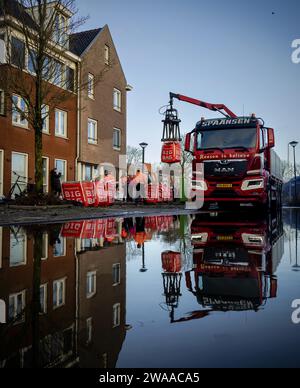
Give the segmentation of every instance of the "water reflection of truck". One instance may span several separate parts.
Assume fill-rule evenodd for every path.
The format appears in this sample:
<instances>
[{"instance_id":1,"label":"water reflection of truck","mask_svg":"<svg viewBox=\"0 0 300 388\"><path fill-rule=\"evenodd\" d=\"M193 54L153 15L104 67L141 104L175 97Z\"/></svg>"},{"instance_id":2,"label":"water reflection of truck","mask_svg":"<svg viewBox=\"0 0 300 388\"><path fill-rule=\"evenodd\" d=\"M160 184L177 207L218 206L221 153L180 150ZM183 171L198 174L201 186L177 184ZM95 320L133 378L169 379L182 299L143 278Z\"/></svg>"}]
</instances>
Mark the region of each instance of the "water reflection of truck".
<instances>
[{"instance_id":1,"label":"water reflection of truck","mask_svg":"<svg viewBox=\"0 0 300 388\"><path fill-rule=\"evenodd\" d=\"M194 219L191 230L194 253L194 269L186 274L186 286L196 296L198 301L203 307L212 309L214 311L235 311L258 310L268 299L277 297L277 279L275 274L284 252L282 223L280 216L269 220L251 220L247 219L242 221L234 220L232 214L230 220L218 215Z\"/></svg>"}]
</instances>

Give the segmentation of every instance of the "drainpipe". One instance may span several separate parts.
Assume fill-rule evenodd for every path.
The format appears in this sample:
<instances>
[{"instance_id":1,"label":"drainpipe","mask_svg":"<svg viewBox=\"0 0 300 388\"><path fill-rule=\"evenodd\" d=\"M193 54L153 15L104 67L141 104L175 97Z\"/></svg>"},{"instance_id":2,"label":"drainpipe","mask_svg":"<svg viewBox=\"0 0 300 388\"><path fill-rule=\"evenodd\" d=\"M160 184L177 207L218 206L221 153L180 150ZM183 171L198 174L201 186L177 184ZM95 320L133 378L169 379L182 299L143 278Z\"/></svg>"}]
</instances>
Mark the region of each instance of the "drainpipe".
<instances>
[{"instance_id":1,"label":"drainpipe","mask_svg":"<svg viewBox=\"0 0 300 388\"><path fill-rule=\"evenodd\" d=\"M81 92L80 87L81 73L81 69L80 62L78 63L77 80L77 143L76 150L75 169L75 180L78 180L78 161L80 157L80 137L81 117L80 111L81 109Z\"/></svg>"}]
</instances>

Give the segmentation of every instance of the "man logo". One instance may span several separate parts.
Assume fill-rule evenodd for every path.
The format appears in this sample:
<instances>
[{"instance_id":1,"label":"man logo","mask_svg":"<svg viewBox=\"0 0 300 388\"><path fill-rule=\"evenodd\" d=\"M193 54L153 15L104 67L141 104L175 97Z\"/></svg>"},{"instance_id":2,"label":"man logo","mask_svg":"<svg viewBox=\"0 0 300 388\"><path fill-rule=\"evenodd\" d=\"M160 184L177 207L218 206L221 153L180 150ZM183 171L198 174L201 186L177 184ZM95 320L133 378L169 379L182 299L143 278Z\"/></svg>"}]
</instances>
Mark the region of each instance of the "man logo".
<instances>
[{"instance_id":1,"label":"man logo","mask_svg":"<svg viewBox=\"0 0 300 388\"><path fill-rule=\"evenodd\" d=\"M228 160L221 160L219 163L222 165L227 165L231 162Z\"/></svg>"},{"instance_id":2,"label":"man logo","mask_svg":"<svg viewBox=\"0 0 300 388\"><path fill-rule=\"evenodd\" d=\"M6 306L4 301L2 300L0 300L0 324L5 324L6 322Z\"/></svg>"},{"instance_id":3,"label":"man logo","mask_svg":"<svg viewBox=\"0 0 300 388\"><path fill-rule=\"evenodd\" d=\"M295 309L295 310L292 315L292 322L295 324L300 324L300 300L298 299L299 300L294 300L292 304L292 308Z\"/></svg>"}]
</instances>

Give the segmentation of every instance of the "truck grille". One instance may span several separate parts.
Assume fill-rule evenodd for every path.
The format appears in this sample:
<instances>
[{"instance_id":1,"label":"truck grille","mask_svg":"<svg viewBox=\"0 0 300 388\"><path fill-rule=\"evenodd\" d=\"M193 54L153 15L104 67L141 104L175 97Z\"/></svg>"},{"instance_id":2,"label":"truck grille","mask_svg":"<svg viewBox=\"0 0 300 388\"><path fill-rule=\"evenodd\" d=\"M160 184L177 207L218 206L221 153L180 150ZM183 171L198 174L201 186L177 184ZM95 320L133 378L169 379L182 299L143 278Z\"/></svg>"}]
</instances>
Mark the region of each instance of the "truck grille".
<instances>
[{"instance_id":1,"label":"truck grille","mask_svg":"<svg viewBox=\"0 0 300 388\"><path fill-rule=\"evenodd\" d=\"M212 192L211 197L220 198L237 198L238 196L236 192L232 190L216 190Z\"/></svg>"},{"instance_id":2,"label":"truck grille","mask_svg":"<svg viewBox=\"0 0 300 388\"><path fill-rule=\"evenodd\" d=\"M246 175L247 168L247 164L248 164L247 160L225 160L223 161L206 161L204 164L204 172L205 178L212 177L226 177L241 178Z\"/></svg>"}]
</instances>

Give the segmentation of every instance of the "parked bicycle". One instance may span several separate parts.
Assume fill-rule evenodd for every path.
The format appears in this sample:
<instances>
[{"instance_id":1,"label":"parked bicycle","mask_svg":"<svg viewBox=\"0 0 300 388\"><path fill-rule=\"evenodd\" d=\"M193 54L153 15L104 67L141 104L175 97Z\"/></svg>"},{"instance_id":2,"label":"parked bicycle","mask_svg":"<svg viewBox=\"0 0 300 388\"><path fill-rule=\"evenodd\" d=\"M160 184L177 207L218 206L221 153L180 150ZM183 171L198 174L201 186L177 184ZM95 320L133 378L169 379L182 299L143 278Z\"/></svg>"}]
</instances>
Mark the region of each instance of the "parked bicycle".
<instances>
[{"instance_id":1,"label":"parked bicycle","mask_svg":"<svg viewBox=\"0 0 300 388\"><path fill-rule=\"evenodd\" d=\"M12 186L6 198L7 202L8 201L12 199L18 198L31 192L32 192L33 188L33 184L32 183L28 183L29 180L29 182L33 179L25 177L24 177L20 175L15 172L13 172L13 174L16 178L16 180ZM25 185L25 190L24 188Z\"/></svg>"}]
</instances>

